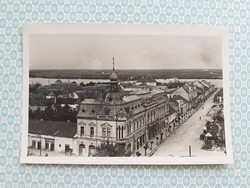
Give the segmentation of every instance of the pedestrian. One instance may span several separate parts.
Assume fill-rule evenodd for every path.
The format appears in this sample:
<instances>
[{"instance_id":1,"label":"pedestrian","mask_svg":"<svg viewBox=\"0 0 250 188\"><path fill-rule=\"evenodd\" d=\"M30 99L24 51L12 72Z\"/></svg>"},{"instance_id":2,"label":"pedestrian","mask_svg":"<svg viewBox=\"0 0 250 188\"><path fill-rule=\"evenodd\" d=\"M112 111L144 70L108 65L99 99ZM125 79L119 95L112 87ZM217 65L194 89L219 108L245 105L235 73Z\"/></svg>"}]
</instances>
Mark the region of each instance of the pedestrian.
<instances>
[{"instance_id":1,"label":"pedestrian","mask_svg":"<svg viewBox=\"0 0 250 188\"><path fill-rule=\"evenodd\" d=\"M201 121L201 116L200 119Z\"/></svg>"}]
</instances>

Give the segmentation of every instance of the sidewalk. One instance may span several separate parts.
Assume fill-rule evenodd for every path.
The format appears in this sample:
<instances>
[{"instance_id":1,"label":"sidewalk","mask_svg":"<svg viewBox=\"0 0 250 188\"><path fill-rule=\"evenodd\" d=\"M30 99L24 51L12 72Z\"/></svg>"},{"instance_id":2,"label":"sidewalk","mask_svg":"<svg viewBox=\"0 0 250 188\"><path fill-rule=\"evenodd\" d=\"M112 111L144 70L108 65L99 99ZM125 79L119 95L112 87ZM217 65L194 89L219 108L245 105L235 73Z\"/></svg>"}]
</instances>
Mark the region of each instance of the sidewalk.
<instances>
[{"instance_id":1,"label":"sidewalk","mask_svg":"<svg viewBox=\"0 0 250 188\"><path fill-rule=\"evenodd\" d=\"M171 134L175 134L175 131L187 120L184 120L182 124L178 124L174 127L173 127L171 132L168 132L168 128L163 128L161 132L157 134L154 138L148 141L148 147L146 151L146 156L145 154L145 150L144 145L139 148L136 152L139 152L141 154L140 157L150 156L153 155L153 154L161 144L165 142L166 138L170 136ZM163 133L162 137L162 141L161 138L161 133ZM153 141L152 143L152 147L151 145L151 141ZM156 138L158 137L159 139ZM136 153L135 156L136 158Z\"/></svg>"},{"instance_id":2,"label":"sidewalk","mask_svg":"<svg viewBox=\"0 0 250 188\"><path fill-rule=\"evenodd\" d=\"M199 104L196 109L195 108L189 116L189 117L185 119L182 123L178 124L177 123L175 127L172 126L172 128L171 132L168 132L167 128L163 128L161 132L156 135L154 139L149 140L148 145L148 149L146 151L146 156L145 154L145 150L144 145L139 148L136 152L139 152L141 154L140 157L144 157L147 156L149 157L153 155L154 153L162 143L164 143L167 138L168 137L173 134L175 134L176 130L181 126L197 111L204 105L204 102L203 102ZM160 139L161 137L161 133L163 133L162 140ZM152 146L152 148L150 141L153 141ZM160 138L157 141L156 137ZM136 157L137 155L135 154L134 156Z\"/></svg>"}]
</instances>

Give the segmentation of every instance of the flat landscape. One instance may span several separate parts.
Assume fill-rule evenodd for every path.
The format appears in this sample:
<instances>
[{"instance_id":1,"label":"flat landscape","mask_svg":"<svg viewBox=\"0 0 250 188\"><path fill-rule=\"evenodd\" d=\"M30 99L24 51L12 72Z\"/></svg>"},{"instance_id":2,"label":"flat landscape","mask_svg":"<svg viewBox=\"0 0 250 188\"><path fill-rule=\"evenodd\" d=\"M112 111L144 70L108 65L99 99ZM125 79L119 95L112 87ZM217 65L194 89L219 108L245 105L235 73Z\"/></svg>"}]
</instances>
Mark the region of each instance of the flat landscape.
<instances>
[{"instance_id":1,"label":"flat landscape","mask_svg":"<svg viewBox=\"0 0 250 188\"><path fill-rule=\"evenodd\" d=\"M129 80L127 79L135 80L141 77L146 75L158 79L178 78L181 79L222 79L222 70L220 69L163 69L139 70L131 69L133 70L126 69L120 70L116 70L120 80ZM59 69L55 70L49 69L44 70L30 70L30 78L45 78L68 79L109 79L109 77L113 70L102 69L104 70L98 69Z\"/></svg>"}]
</instances>

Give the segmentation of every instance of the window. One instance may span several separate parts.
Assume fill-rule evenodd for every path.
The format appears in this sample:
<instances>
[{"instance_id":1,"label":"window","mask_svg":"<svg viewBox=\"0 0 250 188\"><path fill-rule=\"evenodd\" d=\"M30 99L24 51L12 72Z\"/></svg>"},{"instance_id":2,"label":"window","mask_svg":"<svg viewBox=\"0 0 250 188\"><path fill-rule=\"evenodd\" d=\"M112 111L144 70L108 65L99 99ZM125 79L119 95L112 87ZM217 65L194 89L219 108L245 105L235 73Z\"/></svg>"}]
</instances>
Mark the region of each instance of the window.
<instances>
[{"instance_id":1,"label":"window","mask_svg":"<svg viewBox=\"0 0 250 188\"><path fill-rule=\"evenodd\" d=\"M32 141L32 148L36 148L36 141Z\"/></svg>"},{"instance_id":2,"label":"window","mask_svg":"<svg viewBox=\"0 0 250 188\"><path fill-rule=\"evenodd\" d=\"M111 131L109 127L107 130L107 138L111 137L110 136L110 133Z\"/></svg>"},{"instance_id":3,"label":"window","mask_svg":"<svg viewBox=\"0 0 250 188\"><path fill-rule=\"evenodd\" d=\"M133 126L134 130L136 130L136 126L135 128L136 123L134 123L134 128Z\"/></svg>"},{"instance_id":4,"label":"window","mask_svg":"<svg viewBox=\"0 0 250 188\"><path fill-rule=\"evenodd\" d=\"M41 149L41 142L39 140L37 143L37 149Z\"/></svg>"},{"instance_id":5,"label":"window","mask_svg":"<svg viewBox=\"0 0 250 188\"><path fill-rule=\"evenodd\" d=\"M59 147L61 147L61 144L59 144Z\"/></svg>"},{"instance_id":6,"label":"window","mask_svg":"<svg viewBox=\"0 0 250 188\"><path fill-rule=\"evenodd\" d=\"M130 134L131 132L131 125L128 125L127 128L127 134Z\"/></svg>"},{"instance_id":7,"label":"window","mask_svg":"<svg viewBox=\"0 0 250 188\"><path fill-rule=\"evenodd\" d=\"M102 137L105 138L106 136L106 128L102 128Z\"/></svg>"},{"instance_id":8,"label":"window","mask_svg":"<svg viewBox=\"0 0 250 188\"><path fill-rule=\"evenodd\" d=\"M65 153L69 152L70 146L69 145L65 145Z\"/></svg>"},{"instance_id":9,"label":"window","mask_svg":"<svg viewBox=\"0 0 250 188\"><path fill-rule=\"evenodd\" d=\"M47 141L45 144L45 149L49 149L49 143Z\"/></svg>"},{"instance_id":10,"label":"window","mask_svg":"<svg viewBox=\"0 0 250 188\"><path fill-rule=\"evenodd\" d=\"M84 127L81 127L80 130L80 134L83 135L84 135Z\"/></svg>"},{"instance_id":11,"label":"window","mask_svg":"<svg viewBox=\"0 0 250 188\"><path fill-rule=\"evenodd\" d=\"M93 137L94 135L94 127L91 127L90 130L90 136Z\"/></svg>"},{"instance_id":12,"label":"window","mask_svg":"<svg viewBox=\"0 0 250 188\"><path fill-rule=\"evenodd\" d=\"M54 143L51 143L51 144L50 148L51 146L50 150L53 151L54 151Z\"/></svg>"}]
</instances>

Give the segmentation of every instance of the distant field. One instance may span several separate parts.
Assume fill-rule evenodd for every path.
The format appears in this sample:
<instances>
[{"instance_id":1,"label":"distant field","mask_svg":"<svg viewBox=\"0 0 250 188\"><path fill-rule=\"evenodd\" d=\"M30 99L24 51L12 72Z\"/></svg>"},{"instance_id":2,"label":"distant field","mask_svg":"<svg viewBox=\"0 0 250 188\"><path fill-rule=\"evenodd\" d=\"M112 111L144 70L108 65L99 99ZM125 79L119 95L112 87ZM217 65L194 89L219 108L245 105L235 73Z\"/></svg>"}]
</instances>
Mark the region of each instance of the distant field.
<instances>
[{"instance_id":1,"label":"distant field","mask_svg":"<svg viewBox=\"0 0 250 188\"><path fill-rule=\"evenodd\" d=\"M158 70L154 69L156 70L116 70L120 80L127 80L130 78L136 79L141 77L144 76L150 76L156 79L161 79L176 78L174 77L181 79L222 79L222 70L220 69L200 70L202 69L177 69L179 70L172 69L162 70ZM33 78L50 78L73 79L108 79L112 71L113 70L93 70L95 69L89 70L76 70L70 69L72 70L67 70L63 69L65 70L30 70L30 77Z\"/></svg>"}]
</instances>

